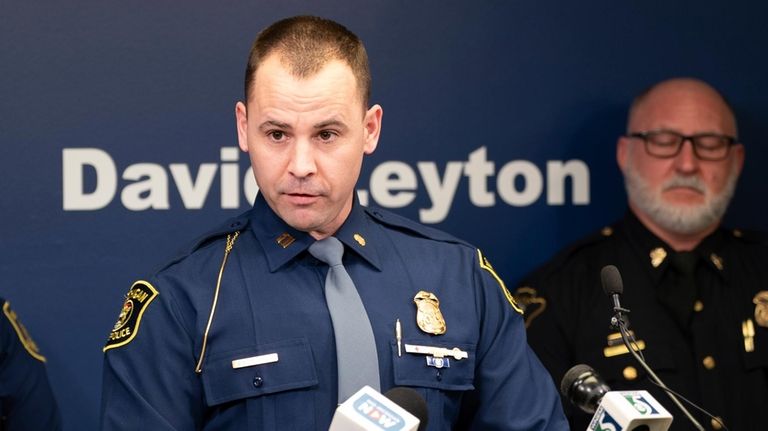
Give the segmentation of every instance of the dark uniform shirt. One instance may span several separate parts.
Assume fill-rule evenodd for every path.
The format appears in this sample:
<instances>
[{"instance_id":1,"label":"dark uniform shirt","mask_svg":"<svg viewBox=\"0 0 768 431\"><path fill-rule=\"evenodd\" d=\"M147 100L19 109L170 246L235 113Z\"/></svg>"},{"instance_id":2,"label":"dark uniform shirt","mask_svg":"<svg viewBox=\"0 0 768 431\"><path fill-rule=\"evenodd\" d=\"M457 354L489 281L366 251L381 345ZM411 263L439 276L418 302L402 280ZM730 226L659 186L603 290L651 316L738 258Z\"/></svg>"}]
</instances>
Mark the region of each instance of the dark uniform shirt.
<instances>
[{"instance_id":1,"label":"dark uniform shirt","mask_svg":"<svg viewBox=\"0 0 768 431\"><path fill-rule=\"evenodd\" d=\"M0 316L0 430L15 431L53 431L60 430L62 426L59 411L49 383L44 364L45 360L8 302L0 299L4 309Z\"/></svg>"},{"instance_id":2,"label":"dark uniform shirt","mask_svg":"<svg viewBox=\"0 0 768 431\"><path fill-rule=\"evenodd\" d=\"M616 265L623 278L622 306L631 310L628 321L648 364L668 386L722 419L730 430L768 430L768 253L768 246L754 235L720 229L709 236L691 253L678 254L644 227L633 214L629 213L624 219L564 251L521 283L515 295L526 309L529 342L557 382L571 366L583 363L595 368L613 390L647 390L674 415L672 430L694 429L671 400L646 377L646 373L623 346L616 330L610 327L613 305L601 288L600 272L605 265ZM585 429L591 417L564 402L573 429ZM700 423L708 429L720 428L707 417L689 408ZM689 271L681 270L676 262L682 259L688 262Z\"/></svg>"},{"instance_id":3,"label":"dark uniform shirt","mask_svg":"<svg viewBox=\"0 0 768 431\"><path fill-rule=\"evenodd\" d=\"M147 280L134 284L105 349L102 419L102 429L200 430L327 430L337 405L337 371L333 330L323 291L327 267L306 252L315 239L282 222L259 196L252 210L199 241L190 251ZM427 401L429 430L464 429L568 429L552 379L526 344L523 320L510 295L480 251L448 235L380 210L366 209L355 203L350 215L335 236L345 245L344 263L366 307L375 337L383 392L395 386L413 386ZM442 335L427 334L417 324L414 297L420 290L435 294L448 330ZM429 366L425 355L405 352L405 344L458 349L468 354L466 358L447 357L450 366ZM234 231L239 231L223 270L215 313L208 328L214 294L228 236L231 244ZM273 354L269 363L234 369L232 360ZM398 318L402 325L402 356L398 354L395 325ZM200 374L194 371L204 349Z\"/></svg>"}]
</instances>

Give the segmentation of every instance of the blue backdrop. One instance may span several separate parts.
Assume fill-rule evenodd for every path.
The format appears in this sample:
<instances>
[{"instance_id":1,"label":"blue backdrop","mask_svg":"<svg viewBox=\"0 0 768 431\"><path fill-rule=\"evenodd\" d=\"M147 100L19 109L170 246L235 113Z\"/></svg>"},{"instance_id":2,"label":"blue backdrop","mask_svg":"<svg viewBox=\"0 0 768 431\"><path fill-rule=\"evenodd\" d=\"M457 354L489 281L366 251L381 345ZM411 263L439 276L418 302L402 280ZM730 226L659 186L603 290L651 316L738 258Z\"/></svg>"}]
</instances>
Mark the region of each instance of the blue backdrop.
<instances>
[{"instance_id":1,"label":"blue backdrop","mask_svg":"<svg viewBox=\"0 0 768 431\"><path fill-rule=\"evenodd\" d=\"M748 158L727 222L740 227L766 229L764 196L768 107L766 6L764 2L702 0L625 2L604 0L566 1L263 1L227 0L216 2L4 1L0 7L0 185L2 192L0 268L2 276L0 295L8 297L47 357L50 376L69 431L97 428L103 346L132 280L145 275L195 235L248 207L247 156L235 151L234 104L242 95L243 70L250 45L257 31L279 18L308 12L340 21L366 41L373 72L373 101L384 106L383 132L377 152L366 160L359 185L364 199L442 228L480 246L510 285L567 243L619 217L625 208L622 178L614 162L615 140L623 131L627 105L632 96L651 83L670 76L693 75L709 81L725 93L735 107Z\"/></svg>"}]
</instances>

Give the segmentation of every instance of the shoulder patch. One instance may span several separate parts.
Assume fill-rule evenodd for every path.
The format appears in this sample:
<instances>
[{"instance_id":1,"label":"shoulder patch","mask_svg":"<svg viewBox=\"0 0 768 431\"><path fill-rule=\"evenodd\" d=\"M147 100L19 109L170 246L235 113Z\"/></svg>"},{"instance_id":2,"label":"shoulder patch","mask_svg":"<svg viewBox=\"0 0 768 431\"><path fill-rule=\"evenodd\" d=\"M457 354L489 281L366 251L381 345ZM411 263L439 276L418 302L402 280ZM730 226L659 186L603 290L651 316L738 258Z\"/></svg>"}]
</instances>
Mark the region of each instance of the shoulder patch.
<instances>
[{"instance_id":1,"label":"shoulder patch","mask_svg":"<svg viewBox=\"0 0 768 431\"><path fill-rule=\"evenodd\" d=\"M105 352L110 349L126 345L135 337L138 332L141 318L148 306L159 293L148 281L139 280L133 284L126 296L117 320L110 334L107 342L103 350Z\"/></svg>"},{"instance_id":2,"label":"shoulder patch","mask_svg":"<svg viewBox=\"0 0 768 431\"><path fill-rule=\"evenodd\" d=\"M519 306L514 298L506 287L504 282L497 274L488 260L482 253L478 248L477 253L480 267L485 270L489 272L492 276L498 283L508 301L515 311L521 314L524 314L523 310Z\"/></svg>"},{"instance_id":3,"label":"shoulder patch","mask_svg":"<svg viewBox=\"0 0 768 431\"><path fill-rule=\"evenodd\" d=\"M6 301L3 306L3 312L14 329L20 341L27 352L34 358L42 362L46 362L46 358L41 354L37 345L31 337L24 325L20 321L17 315L10 307L10 303Z\"/></svg>"},{"instance_id":4,"label":"shoulder patch","mask_svg":"<svg viewBox=\"0 0 768 431\"><path fill-rule=\"evenodd\" d=\"M531 322L542 313L543 313L547 305L546 299L538 296L538 292L530 286L523 286L518 288L513 296L520 307L524 310L525 320L525 326L526 328L530 327Z\"/></svg>"}]
</instances>

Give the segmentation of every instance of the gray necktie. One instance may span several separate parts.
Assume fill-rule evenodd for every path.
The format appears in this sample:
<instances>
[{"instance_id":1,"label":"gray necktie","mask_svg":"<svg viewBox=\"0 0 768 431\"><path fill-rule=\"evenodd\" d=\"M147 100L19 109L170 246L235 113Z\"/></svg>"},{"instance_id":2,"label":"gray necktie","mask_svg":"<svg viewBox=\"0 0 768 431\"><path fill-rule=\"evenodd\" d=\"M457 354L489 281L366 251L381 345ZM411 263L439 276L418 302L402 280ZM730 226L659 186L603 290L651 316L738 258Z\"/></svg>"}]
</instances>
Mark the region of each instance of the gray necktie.
<instances>
[{"instance_id":1,"label":"gray necktie","mask_svg":"<svg viewBox=\"0 0 768 431\"><path fill-rule=\"evenodd\" d=\"M309 247L309 251L313 256L329 265L325 283L325 295L333 325L336 344L338 373L338 397L339 403L343 402L366 384L380 391L378 360L374 336L366 311L352 280L342 264L344 245L336 237L329 237L316 242Z\"/></svg>"}]
</instances>

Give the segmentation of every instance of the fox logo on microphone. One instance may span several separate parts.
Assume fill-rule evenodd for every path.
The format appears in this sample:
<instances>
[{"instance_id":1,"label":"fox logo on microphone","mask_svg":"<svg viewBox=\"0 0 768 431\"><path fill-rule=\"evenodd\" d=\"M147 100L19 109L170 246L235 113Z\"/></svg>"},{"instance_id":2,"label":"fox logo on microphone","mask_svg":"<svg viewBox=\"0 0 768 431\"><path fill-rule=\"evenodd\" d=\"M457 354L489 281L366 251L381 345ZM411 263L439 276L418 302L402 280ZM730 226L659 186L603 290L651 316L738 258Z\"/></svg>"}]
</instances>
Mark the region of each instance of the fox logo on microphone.
<instances>
[{"instance_id":1,"label":"fox logo on microphone","mask_svg":"<svg viewBox=\"0 0 768 431\"><path fill-rule=\"evenodd\" d=\"M672 417L647 391L610 391L603 396L599 407L595 413L588 429L590 431L631 431L643 426L641 429L652 431L662 431L667 430L672 421Z\"/></svg>"}]
</instances>

